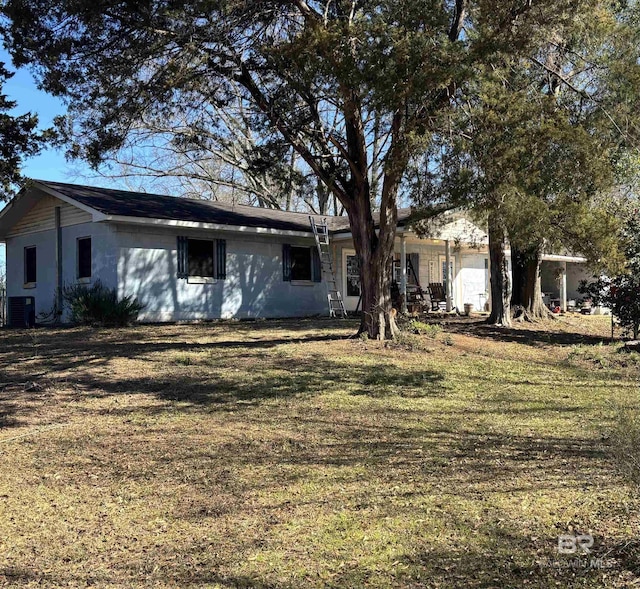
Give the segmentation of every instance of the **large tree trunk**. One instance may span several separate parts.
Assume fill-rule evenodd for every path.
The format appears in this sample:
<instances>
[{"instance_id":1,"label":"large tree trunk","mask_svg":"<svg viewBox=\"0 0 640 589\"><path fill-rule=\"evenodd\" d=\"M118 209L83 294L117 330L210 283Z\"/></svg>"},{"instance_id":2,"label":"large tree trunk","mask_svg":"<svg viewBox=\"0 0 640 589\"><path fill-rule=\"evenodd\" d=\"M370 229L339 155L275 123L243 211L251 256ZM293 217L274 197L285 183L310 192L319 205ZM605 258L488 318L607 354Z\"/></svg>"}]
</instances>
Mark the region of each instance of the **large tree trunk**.
<instances>
[{"instance_id":1,"label":"large tree trunk","mask_svg":"<svg viewBox=\"0 0 640 589\"><path fill-rule=\"evenodd\" d=\"M511 299L511 306L514 312L514 317L521 320L532 321L547 318L552 315L544 304L542 299L540 270L542 261L542 245L538 245L525 249L521 249L511 244L511 256L513 283L513 289Z\"/></svg>"},{"instance_id":2,"label":"large tree trunk","mask_svg":"<svg viewBox=\"0 0 640 589\"><path fill-rule=\"evenodd\" d=\"M368 195L354 198L348 212L356 252L360 266L360 276L362 303L362 312L359 333L366 333L371 339L391 339L399 332L392 313L390 289L392 277L391 272L391 265L393 254L397 211L393 202L393 211L389 211L392 217L387 223L380 222L380 232L376 233Z\"/></svg>"},{"instance_id":3,"label":"large tree trunk","mask_svg":"<svg viewBox=\"0 0 640 589\"><path fill-rule=\"evenodd\" d=\"M397 222L397 196L401 180L409 158L408 142L406 141L404 125L405 110L404 106L394 114L391 126L391 140L384 159L384 178L382 187L379 228L377 234L371 207L371 189L368 173L368 140L359 90L349 85L340 85L346 144L341 145L332 140L330 145L339 144L339 150L349 166L349 176L343 176L331 160L324 162L324 157L334 149L327 144L322 158L315 157L296 131L292 131L261 90L247 67L242 66L237 81L249 91L259 108L265 112L273 124L290 143L324 184L343 205L348 215L355 248L360 267L362 314L360 333L367 333L371 338L380 339L393 338L399 331L392 313L391 294L391 266Z\"/></svg>"},{"instance_id":4,"label":"large tree trunk","mask_svg":"<svg viewBox=\"0 0 640 589\"><path fill-rule=\"evenodd\" d=\"M510 279L505 251L506 234L503 224L497 213L493 212L489 216L488 228L489 240L491 299L491 312L487 322L491 324L502 326L511 326L511 314L510 310L511 288Z\"/></svg>"}]
</instances>

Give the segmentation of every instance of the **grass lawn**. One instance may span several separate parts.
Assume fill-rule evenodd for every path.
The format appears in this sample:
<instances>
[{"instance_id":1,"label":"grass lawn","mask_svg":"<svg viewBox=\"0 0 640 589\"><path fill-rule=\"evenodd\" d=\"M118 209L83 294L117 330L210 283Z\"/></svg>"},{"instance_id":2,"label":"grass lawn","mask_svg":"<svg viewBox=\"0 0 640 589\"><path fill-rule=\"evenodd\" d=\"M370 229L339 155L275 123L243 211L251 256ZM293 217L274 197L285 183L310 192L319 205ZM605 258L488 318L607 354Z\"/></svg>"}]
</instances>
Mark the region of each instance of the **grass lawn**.
<instances>
[{"instance_id":1,"label":"grass lawn","mask_svg":"<svg viewBox=\"0 0 640 589\"><path fill-rule=\"evenodd\" d=\"M406 338L399 347L347 337L356 330L353 322L295 321L134 327L122 330L72 329L0 332L0 586L347 588L640 587L640 496L623 471L625 438L639 402L640 355L619 352L619 346L597 343L609 332L608 318L571 316L543 326L496 330L469 321L451 322L440 332ZM558 554L557 545L560 534L592 534L595 543L587 556Z\"/></svg>"}]
</instances>

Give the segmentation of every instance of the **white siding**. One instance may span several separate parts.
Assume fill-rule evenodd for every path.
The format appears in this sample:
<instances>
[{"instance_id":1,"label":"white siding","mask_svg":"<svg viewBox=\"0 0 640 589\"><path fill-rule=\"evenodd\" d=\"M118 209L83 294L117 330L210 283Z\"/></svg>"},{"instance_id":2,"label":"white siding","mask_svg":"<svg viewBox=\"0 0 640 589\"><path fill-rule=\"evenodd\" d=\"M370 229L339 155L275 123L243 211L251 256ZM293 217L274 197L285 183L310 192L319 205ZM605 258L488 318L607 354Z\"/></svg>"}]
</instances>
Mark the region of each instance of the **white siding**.
<instances>
[{"instance_id":1,"label":"white siding","mask_svg":"<svg viewBox=\"0 0 640 589\"><path fill-rule=\"evenodd\" d=\"M313 241L281 237L265 237L170 229L164 230L140 230L122 225L115 234L118 245L118 283L120 296L133 295L145 306L139 317L143 321L167 321L242 318L296 317L328 314L326 287L324 283L283 282L282 244L313 246ZM226 279L204 284L177 278L177 235L203 239L225 238L226 242Z\"/></svg>"},{"instance_id":2,"label":"white siding","mask_svg":"<svg viewBox=\"0 0 640 589\"><path fill-rule=\"evenodd\" d=\"M56 231L53 229L40 232L7 238L7 296L28 296L35 297L37 315L46 315L52 311L57 287L56 274ZM105 285L111 288L116 287L116 252L111 225L100 223L81 224L62 228L62 278L63 286L76 283L77 238L82 237L92 237L92 281L99 280ZM24 288L24 247L36 247L36 262L37 282L32 288Z\"/></svg>"},{"instance_id":3,"label":"white siding","mask_svg":"<svg viewBox=\"0 0 640 589\"><path fill-rule=\"evenodd\" d=\"M439 240L447 240L479 246L488 244L488 236L486 230L460 213L451 213L432 220L428 224L429 229L427 236Z\"/></svg>"},{"instance_id":4,"label":"white siding","mask_svg":"<svg viewBox=\"0 0 640 589\"><path fill-rule=\"evenodd\" d=\"M488 268L487 262L488 258L487 254L469 254L461 256L461 301L462 305L471 303L476 311L484 311L484 306L488 298L488 287L489 283Z\"/></svg>"},{"instance_id":5,"label":"white siding","mask_svg":"<svg viewBox=\"0 0 640 589\"><path fill-rule=\"evenodd\" d=\"M567 298L570 300L577 300L585 297L585 295L578 292L578 288L583 280L591 283L594 279L593 272L588 269L585 264L573 263L567 263Z\"/></svg>"},{"instance_id":6,"label":"white siding","mask_svg":"<svg viewBox=\"0 0 640 589\"><path fill-rule=\"evenodd\" d=\"M8 237L13 237L43 231L55 229L55 207L60 205L61 211L61 225L62 227L92 222L92 217L89 213L53 197L48 195L44 195L38 201L21 220L16 223L8 233Z\"/></svg>"}]
</instances>

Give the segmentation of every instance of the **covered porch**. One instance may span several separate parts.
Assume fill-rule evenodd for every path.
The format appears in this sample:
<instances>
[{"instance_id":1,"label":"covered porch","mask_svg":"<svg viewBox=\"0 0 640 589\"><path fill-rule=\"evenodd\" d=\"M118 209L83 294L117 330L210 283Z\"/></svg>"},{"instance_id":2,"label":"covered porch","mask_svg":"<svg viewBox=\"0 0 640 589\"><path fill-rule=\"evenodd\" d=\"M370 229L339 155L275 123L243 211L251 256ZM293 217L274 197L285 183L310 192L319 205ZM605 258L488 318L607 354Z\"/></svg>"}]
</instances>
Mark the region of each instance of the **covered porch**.
<instances>
[{"instance_id":1,"label":"covered porch","mask_svg":"<svg viewBox=\"0 0 640 589\"><path fill-rule=\"evenodd\" d=\"M551 309L558 307L563 313L579 307L579 302L582 297L578 290L581 281L591 279L592 275L585 266L586 259L580 257L556 255L544 255L541 267L541 287L544 303Z\"/></svg>"},{"instance_id":2,"label":"covered porch","mask_svg":"<svg viewBox=\"0 0 640 589\"><path fill-rule=\"evenodd\" d=\"M461 214L453 213L440 222L433 222L423 236L404 226L398 228L394 248L392 296L395 308L402 312L457 311L463 313L466 307L472 312L485 312L490 310L490 264L486 231ZM581 281L591 277L585 265L585 258L577 256L548 254L543 256L541 268L541 288L544 302L551 308L557 307L564 312L578 305L581 298L578 288ZM360 302L360 273L354 247L349 234L334 236L332 243L337 282L347 311L355 312ZM506 254L510 265L510 250Z\"/></svg>"},{"instance_id":3,"label":"covered porch","mask_svg":"<svg viewBox=\"0 0 640 589\"><path fill-rule=\"evenodd\" d=\"M465 305L471 305L472 310L485 311L489 295L489 263L486 242L486 234L478 227L462 216L451 215L447 223L433 228L429 235L419 236L413 231L400 226L396 236L394 253L392 296L397 309L402 312L417 312L433 310L444 311L464 310ZM360 300L360 276L357 258L351 239L337 237L333 239L333 254L336 261L337 280L347 311L355 312Z\"/></svg>"}]
</instances>

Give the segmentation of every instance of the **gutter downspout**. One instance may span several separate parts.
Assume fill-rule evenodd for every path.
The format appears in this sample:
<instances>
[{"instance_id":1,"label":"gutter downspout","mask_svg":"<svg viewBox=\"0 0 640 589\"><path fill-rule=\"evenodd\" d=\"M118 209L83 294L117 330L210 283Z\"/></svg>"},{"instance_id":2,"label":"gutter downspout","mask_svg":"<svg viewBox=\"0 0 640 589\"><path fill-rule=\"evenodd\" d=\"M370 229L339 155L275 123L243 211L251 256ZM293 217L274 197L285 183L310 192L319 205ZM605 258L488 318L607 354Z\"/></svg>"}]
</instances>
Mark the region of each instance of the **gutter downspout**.
<instances>
[{"instance_id":1,"label":"gutter downspout","mask_svg":"<svg viewBox=\"0 0 640 589\"><path fill-rule=\"evenodd\" d=\"M62 272L62 243L61 220L61 207L57 206L55 208L55 221L56 243L55 253L56 261L56 282L55 305L55 315L54 322L59 324L62 314L62 291L63 287Z\"/></svg>"}]
</instances>

